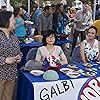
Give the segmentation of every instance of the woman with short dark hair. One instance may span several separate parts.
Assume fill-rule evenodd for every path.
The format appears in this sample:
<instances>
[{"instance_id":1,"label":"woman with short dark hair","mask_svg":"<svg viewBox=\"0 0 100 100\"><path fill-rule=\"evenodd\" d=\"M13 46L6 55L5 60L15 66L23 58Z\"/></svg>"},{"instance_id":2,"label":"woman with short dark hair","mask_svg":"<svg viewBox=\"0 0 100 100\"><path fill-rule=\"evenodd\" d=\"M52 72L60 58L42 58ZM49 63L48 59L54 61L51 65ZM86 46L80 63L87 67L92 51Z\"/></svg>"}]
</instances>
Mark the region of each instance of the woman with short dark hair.
<instances>
[{"instance_id":1,"label":"woman with short dark hair","mask_svg":"<svg viewBox=\"0 0 100 100\"><path fill-rule=\"evenodd\" d=\"M81 58L84 63L91 61L100 61L100 47L99 42L96 38L95 40L97 33L97 28L95 26L91 26L87 31L87 35L86 38L82 43L81 41L80 50Z\"/></svg>"},{"instance_id":2,"label":"woman with short dark hair","mask_svg":"<svg viewBox=\"0 0 100 100\"><path fill-rule=\"evenodd\" d=\"M18 40L14 33L13 32L14 28L15 30L15 21L14 16L11 12L7 11L1 11L0 14L0 100L12 100L13 92L15 84L15 80L17 75L17 62L18 64L21 60L21 57L22 55L20 51Z\"/></svg>"},{"instance_id":3,"label":"woman with short dark hair","mask_svg":"<svg viewBox=\"0 0 100 100\"><path fill-rule=\"evenodd\" d=\"M55 32L52 30L48 30L44 33L43 38L43 46L38 48L36 56L36 60L42 63L43 63L43 62L45 59L46 58L49 56L53 56L55 58L59 58L60 59L60 63L63 65L64 64L68 64L67 58L66 57L63 51L60 46L56 46L55 44L57 40L57 38Z\"/></svg>"}]
</instances>

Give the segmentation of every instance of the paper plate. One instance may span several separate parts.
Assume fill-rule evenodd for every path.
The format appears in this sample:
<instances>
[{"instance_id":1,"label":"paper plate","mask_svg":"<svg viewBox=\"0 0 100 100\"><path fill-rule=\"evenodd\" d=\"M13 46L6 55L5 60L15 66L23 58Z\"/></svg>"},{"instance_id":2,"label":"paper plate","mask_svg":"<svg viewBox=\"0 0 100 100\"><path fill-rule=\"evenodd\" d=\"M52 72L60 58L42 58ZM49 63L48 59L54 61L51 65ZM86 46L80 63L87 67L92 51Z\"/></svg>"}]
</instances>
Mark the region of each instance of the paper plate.
<instances>
[{"instance_id":1,"label":"paper plate","mask_svg":"<svg viewBox=\"0 0 100 100\"><path fill-rule=\"evenodd\" d=\"M76 69L79 68L75 65L68 65L68 68Z\"/></svg>"},{"instance_id":2,"label":"paper plate","mask_svg":"<svg viewBox=\"0 0 100 100\"><path fill-rule=\"evenodd\" d=\"M87 75L90 76L95 76L97 74L93 72L87 72Z\"/></svg>"},{"instance_id":3,"label":"paper plate","mask_svg":"<svg viewBox=\"0 0 100 100\"><path fill-rule=\"evenodd\" d=\"M66 74L68 72L74 71L72 69L68 68L61 68L60 71Z\"/></svg>"},{"instance_id":4,"label":"paper plate","mask_svg":"<svg viewBox=\"0 0 100 100\"><path fill-rule=\"evenodd\" d=\"M91 68L86 67L85 70L89 71L93 71L93 69Z\"/></svg>"},{"instance_id":5,"label":"paper plate","mask_svg":"<svg viewBox=\"0 0 100 100\"><path fill-rule=\"evenodd\" d=\"M23 21L27 24L35 24L33 22L29 21Z\"/></svg>"},{"instance_id":6,"label":"paper plate","mask_svg":"<svg viewBox=\"0 0 100 100\"><path fill-rule=\"evenodd\" d=\"M82 75L87 76L95 76L97 72L88 72L84 73L81 73Z\"/></svg>"},{"instance_id":7,"label":"paper plate","mask_svg":"<svg viewBox=\"0 0 100 100\"><path fill-rule=\"evenodd\" d=\"M93 65L89 63L84 63L83 65L87 67L92 67Z\"/></svg>"},{"instance_id":8,"label":"paper plate","mask_svg":"<svg viewBox=\"0 0 100 100\"><path fill-rule=\"evenodd\" d=\"M69 73L71 72L65 74L71 78L78 78L81 74L73 72Z\"/></svg>"},{"instance_id":9,"label":"paper plate","mask_svg":"<svg viewBox=\"0 0 100 100\"><path fill-rule=\"evenodd\" d=\"M45 71L39 70L33 70L29 72L31 73L31 74L35 76L39 76L45 73L43 72Z\"/></svg>"}]
</instances>

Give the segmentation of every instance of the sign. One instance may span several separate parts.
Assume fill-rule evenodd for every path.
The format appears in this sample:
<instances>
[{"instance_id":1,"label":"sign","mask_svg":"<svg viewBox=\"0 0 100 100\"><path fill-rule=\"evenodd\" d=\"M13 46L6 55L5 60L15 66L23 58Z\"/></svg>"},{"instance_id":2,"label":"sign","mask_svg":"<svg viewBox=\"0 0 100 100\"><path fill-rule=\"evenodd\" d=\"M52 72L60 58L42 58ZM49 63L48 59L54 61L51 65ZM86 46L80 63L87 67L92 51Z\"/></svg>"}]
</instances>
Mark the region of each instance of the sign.
<instances>
[{"instance_id":1,"label":"sign","mask_svg":"<svg viewBox=\"0 0 100 100\"><path fill-rule=\"evenodd\" d=\"M100 100L100 78L83 78L79 79L65 80L52 81L51 83L51 81L47 82L37 82L33 83L34 89L34 100Z\"/></svg>"}]
</instances>

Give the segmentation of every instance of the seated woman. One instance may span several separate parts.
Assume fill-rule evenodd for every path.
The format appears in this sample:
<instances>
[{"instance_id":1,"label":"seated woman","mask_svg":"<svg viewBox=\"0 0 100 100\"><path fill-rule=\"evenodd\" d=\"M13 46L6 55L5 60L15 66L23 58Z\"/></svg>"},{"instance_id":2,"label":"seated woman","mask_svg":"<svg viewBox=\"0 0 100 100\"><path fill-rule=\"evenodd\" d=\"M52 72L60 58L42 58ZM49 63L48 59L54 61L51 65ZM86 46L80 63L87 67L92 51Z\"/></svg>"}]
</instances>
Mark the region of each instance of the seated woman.
<instances>
[{"instance_id":1,"label":"seated woman","mask_svg":"<svg viewBox=\"0 0 100 100\"><path fill-rule=\"evenodd\" d=\"M59 58L61 65L65 64L69 64L68 63L67 59L63 51L60 46L56 46L55 44L57 39L55 32L52 30L47 30L43 36L42 42L43 40L43 46L38 48L36 56L36 60L42 63L44 62L42 61L46 60L44 59L50 57L51 55L54 59L52 60L57 59Z\"/></svg>"},{"instance_id":2,"label":"seated woman","mask_svg":"<svg viewBox=\"0 0 100 100\"><path fill-rule=\"evenodd\" d=\"M99 41L96 39L95 38L97 34L97 28L95 26L91 26L87 31L87 35L85 40L82 42L81 41L80 50L81 58L84 63L91 61L97 61L98 60L99 62L100 58L100 54L99 51L100 53L99 49L100 51L99 45Z\"/></svg>"}]
</instances>

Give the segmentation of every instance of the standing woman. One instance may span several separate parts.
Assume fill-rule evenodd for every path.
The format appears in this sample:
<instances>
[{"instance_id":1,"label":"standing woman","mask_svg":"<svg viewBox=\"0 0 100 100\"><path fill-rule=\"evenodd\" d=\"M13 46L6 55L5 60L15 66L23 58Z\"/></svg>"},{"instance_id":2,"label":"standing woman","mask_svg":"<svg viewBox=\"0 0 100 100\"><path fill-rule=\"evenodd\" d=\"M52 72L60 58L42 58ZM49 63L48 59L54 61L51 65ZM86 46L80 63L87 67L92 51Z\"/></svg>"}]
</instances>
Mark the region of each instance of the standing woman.
<instances>
[{"instance_id":1,"label":"standing woman","mask_svg":"<svg viewBox=\"0 0 100 100\"><path fill-rule=\"evenodd\" d=\"M26 34L27 34L26 31L23 18L21 17L23 13L23 9L19 7L18 7L14 9L14 14L16 22L15 32L19 40L22 40L20 39L25 38Z\"/></svg>"},{"instance_id":2,"label":"standing woman","mask_svg":"<svg viewBox=\"0 0 100 100\"><path fill-rule=\"evenodd\" d=\"M55 31L56 33L62 35L62 34L66 34L66 25L68 24L69 20L69 19L65 12L64 13L64 8L63 4L57 4L56 7L56 9L54 13L53 14L53 27L52 27Z\"/></svg>"},{"instance_id":3,"label":"standing woman","mask_svg":"<svg viewBox=\"0 0 100 100\"><path fill-rule=\"evenodd\" d=\"M96 38L95 40L97 33L97 28L95 26L91 26L88 30L87 32L87 36L85 40L82 42L81 43L80 48L80 52L82 60L84 63L91 61L100 61L100 45L98 40Z\"/></svg>"},{"instance_id":4,"label":"standing woman","mask_svg":"<svg viewBox=\"0 0 100 100\"><path fill-rule=\"evenodd\" d=\"M17 77L17 62L18 64L21 60L21 55L23 54L21 54L18 42L18 40L14 33L13 32L14 28L15 30L15 23L14 14L13 16L12 12L6 11L1 11L0 14L0 100L12 100L12 98L14 91L12 90L14 90L16 75Z\"/></svg>"}]
</instances>

